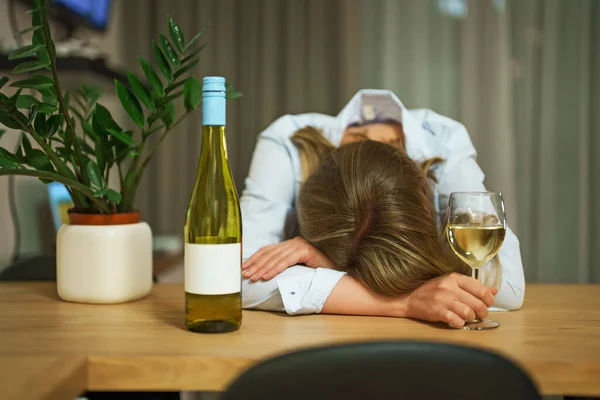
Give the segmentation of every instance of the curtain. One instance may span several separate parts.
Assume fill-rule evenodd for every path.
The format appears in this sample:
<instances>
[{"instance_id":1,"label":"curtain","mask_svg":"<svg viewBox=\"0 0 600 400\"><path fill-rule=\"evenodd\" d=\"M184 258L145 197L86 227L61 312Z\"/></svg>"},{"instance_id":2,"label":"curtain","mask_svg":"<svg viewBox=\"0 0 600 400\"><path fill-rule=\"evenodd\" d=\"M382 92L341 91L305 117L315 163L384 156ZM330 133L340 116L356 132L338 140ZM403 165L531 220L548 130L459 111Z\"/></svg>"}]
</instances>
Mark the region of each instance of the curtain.
<instances>
[{"instance_id":1,"label":"curtain","mask_svg":"<svg viewBox=\"0 0 600 400\"><path fill-rule=\"evenodd\" d=\"M426 107L464 122L479 153L479 163L486 174L486 187L504 192L510 224L519 235L526 274L529 281L600 282L600 262L591 252L600 245L600 234L592 228L600 223L599 199L600 162L596 157L600 152L600 73L600 3L593 0L484 0L457 2L465 5L464 14L451 16L440 7L441 1L391 0L375 0L364 3L363 46L371 45L363 62L363 81L371 86L393 89L408 107Z\"/></svg>"},{"instance_id":2,"label":"curtain","mask_svg":"<svg viewBox=\"0 0 600 400\"><path fill-rule=\"evenodd\" d=\"M600 244L600 237L594 227L600 223L598 183L600 179L600 164L597 157L600 153L600 78L600 3L593 0L535 0L524 2L514 1L510 2L512 22L511 46L516 69L514 82L515 138L517 153L517 173L518 199L522 221L520 234L529 277L545 281L600 282L600 260L593 252Z\"/></svg>"},{"instance_id":3,"label":"curtain","mask_svg":"<svg viewBox=\"0 0 600 400\"><path fill-rule=\"evenodd\" d=\"M276 0L177 0L166 1L128 0L119 3L123 13L121 30L126 64L129 68L137 68L136 54L151 59L150 40L167 31L166 18L170 14L180 25L189 38L209 22L210 26L203 41L209 43L202 54L200 67L195 71L198 77L212 74L223 75L246 95L242 99L227 102L227 127L228 151L236 183L241 194L258 133L278 117L288 113L320 112L335 115L359 87L360 63L358 45L360 38L360 0L297 0L284 2ZM194 177L200 149L201 116L199 111L186 120L163 144L149 167L141 185L137 204L155 232L163 234L181 234L189 194Z\"/></svg>"}]
</instances>

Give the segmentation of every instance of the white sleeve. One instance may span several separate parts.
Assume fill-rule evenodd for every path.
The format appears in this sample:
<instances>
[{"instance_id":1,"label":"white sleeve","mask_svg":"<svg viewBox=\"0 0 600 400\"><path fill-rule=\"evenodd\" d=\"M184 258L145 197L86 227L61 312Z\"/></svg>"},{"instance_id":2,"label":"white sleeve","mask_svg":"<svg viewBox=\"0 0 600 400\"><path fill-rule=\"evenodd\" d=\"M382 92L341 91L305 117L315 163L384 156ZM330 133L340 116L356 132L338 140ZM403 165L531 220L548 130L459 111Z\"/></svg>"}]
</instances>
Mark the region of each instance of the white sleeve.
<instances>
[{"instance_id":1,"label":"white sleeve","mask_svg":"<svg viewBox=\"0 0 600 400\"><path fill-rule=\"evenodd\" d=\"M286 220L293 208L295 193L296 177L292 159L288 149L278 139L268 135L261 135L255 149L246 186L241 198L241 203L243 234L243 259L245 260L262 247L283 241ZM242 307L274 311L284 311L290 314L307 314L320 312L329 294L344 273L338 271L308 268L303 266L292 266L274 279L267 281L252 282L247 279L242 282ZM282 117L268 129L295 129L290 117Z\"/></svg>"},{"instance_id":2,"label":"white sleeve","mask_svg":"<svg viewBox=\"0 0 600 400\"><path fill-rule=\"evenodd\" d=\"M483 172L476 162L476 151L465 128L463 126L450 134L446 144L450 151L446 164L439 181L439 203L441 212L445 212L450 194L457 191L485 191ZM502 281L499 292L496 296L494 307L506 310L517 310L522 306L525 290L525 282L520 250L518 239L509 227L506 233L505 241L498 254L502 269Z\"/></svg>"}]
</instances>

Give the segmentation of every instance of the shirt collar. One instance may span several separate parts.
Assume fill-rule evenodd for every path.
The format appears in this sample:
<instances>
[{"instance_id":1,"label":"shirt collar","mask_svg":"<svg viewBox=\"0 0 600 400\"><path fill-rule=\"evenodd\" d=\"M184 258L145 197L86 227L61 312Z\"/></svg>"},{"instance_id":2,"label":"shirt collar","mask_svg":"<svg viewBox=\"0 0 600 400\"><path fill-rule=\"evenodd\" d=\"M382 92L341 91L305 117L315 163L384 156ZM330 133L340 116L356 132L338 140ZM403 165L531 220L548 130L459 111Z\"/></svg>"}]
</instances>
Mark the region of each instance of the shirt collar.
<instances>
[{"instance_id":1,"label":"shirt collar","mask_svg":"<svg viewBox=\"0 0 600 400\"><path fill-rule=\"evenodd\" d=\"M375 117L380 118L389 118L394 119L402 123L406 141L406 152L414 161L423 161L435 157L446 158L446 152L440 141L436 139L432 131L425 128L426 123L418 119L407 109L393 92L387 90L363 89L356 93L350 101L337 116L337 123L338 127L335 146L339 146L346 128L352 123L361 122Z\"/></svg>"}]
</instances>

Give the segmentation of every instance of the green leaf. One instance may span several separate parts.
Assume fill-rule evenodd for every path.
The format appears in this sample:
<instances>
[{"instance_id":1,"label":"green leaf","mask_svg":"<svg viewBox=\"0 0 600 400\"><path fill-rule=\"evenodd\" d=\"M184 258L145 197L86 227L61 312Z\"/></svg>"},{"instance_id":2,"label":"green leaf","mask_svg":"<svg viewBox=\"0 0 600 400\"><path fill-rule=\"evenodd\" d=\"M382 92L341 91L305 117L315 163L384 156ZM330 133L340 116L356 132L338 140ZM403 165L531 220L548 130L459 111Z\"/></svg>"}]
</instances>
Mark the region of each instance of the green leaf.
<instances>
[{"instance_id":1,"label":"green leaf","mask_svg":"<svg viewBox=\"0 0 600 400\"><path fill-rule=\"evenodd\" d=\"M171 101L180 97L184 94L184 91L182 90L180 91L175 93L162 99L160 99L160 104L165 104Z\"/></svg>"},{"instance_id":2,"label":"green leaf","mask_svg":"<svg viewBox=\"0 0 600 400\"><path fill-rule=\"evenodd\" d=\"M0 129L0 140L2 137L6 132L6 130L2 129Z\"/></svg>"},{"instance_id":3,"label":"green leaf","mask_svg":"<svg viewBox=\"0 0 600 400\"><path fill-rule=\"evenodd\" d=\"M94 150L92 148L83 138L78 136L77 139L77 141L80 147L83 151L89 155L93 155L94 154Z\"/></svg>"},{"instance_id":4,"label":"green leaf","mask_svg":"<svg viewBox=\"0 0 600 400\"><path fill-rule=\"evenodd\" d=\"M0 112L0 123L8 128L13 129L21 129L22 127L20 123L10 115L6 113L2 112Z\"/></svg>"},{"instance_id":5,"label":"green leaf","mask_svg":"<svg viewBox=\"0 0 600 400\"><path fill-rule=\"evenodd\" d=\"M108 129L113 129L122 131L123 129L115 122L110 113L103 105L97 102L92 118L92 126L95 136L102 138L108 138ZM85 126L84 129L85 132Z\"/></svg>"},{"instance_id":6,"label":"green leaf","mask_svg":"<svg viewBox=\"0 0 600 400\"><path fill-rule=\"evenodd\" d=\"M196 66L199 62L198 58L187 65L183 67L176 71L174 75L173 74L174 79L176 79L182 75Z\"/></svg>"},{"instance_id":7,"label":"green leaf","mask_svg":"<svg viewBox=\"0 0 600 400\"><path fill-rule=\"evenodd\" d=\"M14 109L16 106L17 101L21 94L22 90L23 89L18 89L7 101L9 108Z\"/></svg>"},{"instance_id":8,"label":"green leaf","mask_svg":"<svg viewBox=\"0 0 600 400\"><path fill-rule=\"evenodd\" d=\"M102 96L102 91L98 85L91 85L83 84L77 89L77 93L85 100L85 104L89 106L93 106ZM81 106L84 108L85 110L85 106Z\"/></svg>"},{"instance_id":9,"label":"green leaf","mask_svg":"<svg viewBox=\"0 0 600 400\"><path fill-rule=\"evenodd\" d=\"M173 78L173 74L166 58L162 51L153 39L152 44L152 49L155 60L159 69L164 77L166 78L167 82L171 82Z\"/></svg>"},{"instance_id":10,"label":"green leaf","mask_svg":"<svg viewBox=\"0 0 600 400\"><path fill-rule=\"evenodd\" d=\"M84 120L84 116L76 109L74 107L70 107L70 112L74 114L80 121L82 121Z\"/></svg>"},{"instance_id":11,"label":"green leaf","mask_svg":"<svg viewBox=\"0 0 600 400\"><path fill-rule=\"evenodd\" d=\"M107 195L107 193L109 189L107 188L103 188L98 190L92 195L96 198L101 198Z\"/></svg>"},{"instance_id":12,"label":"green leaf","mask_svg":"<svg viewBox=\"0 0 600 400\"><path fill-rule=\"evenodd\" d=\"M169 33L171 38L179 50L179 51L183 52L185 47L185 42L184 35L182 31L175 21L169 16L168 17Z\"/></svg>"},{"instance_id":13,"label":"green leaf","mask_svg":"<svg viewBox=\"0 0 600 400\"><path fill-rule=\"evenodd\" d=\"M43 46L36 54L40 60L48 62L50 61L48 53L45 47L45 39L43 29L33 31L32 42L33 45L39 45ZM44 8L40 7L31 11L32 16L31 19L31 26L43 26Z\"/></svg>"},{"instance_id":14,"label":"green leaf","mask_svg":"<svg viewBox=\"0 0 600 400\"><path fill-rule=\"evenodd\" d=\"M82 112L88 109L87 103L83 101L78 97L80 96L75 96L75 103L79 106L82 111Z\"/></svg>"},{"instance_id":15,"label":"green leaf","mask_svg":"<svg viewBox=\"0 0 600 400\"><path fill-rule=\"evenodd\" d=\"M186 83L186 80L181 80L166 87L165 90L165 91L167 94L172 91L182 86Z\"/></svg>"},{"instance_id":16,"label":"green leaf","mask_svg":"<svg viewBox=\"0 0 600 400\"><path fill-rule=\"evenodd\" d=\"M37 105L41 103L34 97L30 95L25 94L21 94L23 95L19 96L16 102L16 107L20 109L29 109L30 105L36 104Z\"/></svg>"},{"instance_id":17,"label":"green leaf","mask_svg":"<svg viewBox=\"0 0 600 400\"><path fill-rule=\"evenodd\" d=\"M60 114L57 114L50 116L46 122L46 129L47 129L45 138L46 137L50 137L54 135L58 129L62 122L62 115Z\"/></svg>"},{"instance_id":18,"label":"green leaf","mask_svg":"<svg viewBox=\"0 0 600 400\"><path fill-rule=\"evenodd\" d=\"M117 95L122 105L127 113L131 118L139 127L144 128L144 116L143 111L139 102L135 96L123 85L119 81L115 79L115 86Z\"/></svg>"},{"instance_id":19,"label":"green leaf","mask_svg":"<svg viewBox=\"0 0 600 400\"><path fill-rule=\"evenodd\" d=\"M70 107L70 90L67 90L64 95L63 98L64 103L66 108L69 109Z\"/></svg>"},{"instance_id":20,"label":"green leaf","mask_svg":"<svg viewBox=\"0 0 600 400\"><path fill-rule=\"evenodd\" d=\"M58 103L58 97L56 91L54 87L43 89L38 90L42 95L42 102L52 105L56 106Z\"/></svg>"},{"instance_id":21,"label":"green leaf","mask_svg":"<svg viewBox=\"0 0 600 400\"><path fill-rule=\"evenodd\" d=\"M203 44L181 60L181 64L184 65L196 57L207 45L206 43L204 44Z\"/></svg>"},{"instance_id":22,"label":"green leaf","mask_svg":"<svg viewBox=\"0 0 600 400\"><path fill-rule=\"evenodd\" d=\"M29 62L25 62L18 65L13 69L11 73L14 74L19 74L33 71L48 67L50 64L46 62L42 61L27 61Z\"/></svg>"},{"instance_id":23,"label":"green leaf","mask_svg":"<svg viewBox=\"0 0 600 400\"><path fill-rule=\"evenodd\" d=\"M39 103L38 105L37 112L46 114L53 113L57 111L57 107L50 104L44 103Z\"/></svg>"},{"instance_id":24,"label":"green leaf","mask_svg":"<svg viewBox=\"0 0 600 400\"><path fill-rule=\"evenodd\" d=\"M167 37L162 34L161 33L159 37L160 39L160 46L163 52L166 57L171 63L172 64L178 66L180 65L180 60L173 47L169 41Z\"/></svg>"},{"instance_id":25,"label":"green leaf","mask_svg":"<svg viewBox=\"0 0 600 400\"><path fill-rule=\"evenodd\" d=\"M55 85L53 79L49 77L44 75L34 74L29 78L17 81L11 84L12 87L25 88L42 89L46 89L51 88Z\"/></svg>"},{"instance_id":26,"label":"green leaf","mask_svg":"<svg viewBox=\"0 0 600 400\"><path fill-rule=\"evenodd\" d=\"M206 29L210 28L210 24L207 24L201 31L188 42L184 49L184 52L187 52L202 35Z\"/></svg>"},{"instance_id":27,"label":"green leaf","mask_svg":"<svg viewBox=\"0 0 600 400\"><path fill-rule=\"evenodd\" d=\"M9 80L9 78L5 76L1 78L0 79L0 90Z\"/></svg>"},{"instance_id":28,"label":"green leaf","mask_svg":"<svg viewBox=\"0 0 600 400\"><path fill-rule=\"evenodd\" d=\"M146 138L159 130L164 128L164 125L159 125L153 128L148 131L143 131L143 138Z\"/></svg>"},{"instance_id":29,"label":"green leaf","mask_svg":"<svg viewBox=\"0 0 600 400\"><path fill-rule=\"evenodd\" d=\"M32 146L30 142L28 137L24 134L22 135L21 136L21 144L24 154L24 160L26 160L26 155L32 151Z\"/></svg>"},{"instance_id":30,"label":"green leaf","mask_svg":"<svg viewBox=\"0 0 600 400\"><path fill-rule=\"evenodd\" d=\"M47 137L47 127L45 115L41 113L38 113L35 118L34 124L34 128L37 134L43 137Z\"/></svg>"},{"instance_id":31,"label":"green leaf","mask_svg":"<svg viewBox=\"0 0 600 400\"><path fill-rule=\"evenodd\" d=\"M31 149L26 155L27 164L38 170L47 171L53 171L54 169L50 160L46 154L42 150L38 149Z\"/></svg>"},{"instance_id":32,"label":"green leaf","mask_svg":"<svg viewBox=\"0 0 600 400\"><path fill-rule=\"evenodd\" d=\"M150 84L158 94L160 96L164 96L165 92L164 93L164 88L160 79L149 62L143 58L138 56L138 60L147 79Z\"/></svg>"},{"instance_id":33,"label":"green leaf","mask_svg":"<svg viewBox=\"0 0 600 400\"><path fill-rule=\"evenodd\" d=\"M137 145L136 144L133 140L131 131L127 131L125 132L112 129L108 129L108 132L114 137L120 141L124 144L130 147L134 147Z\"/></svg>"},{"instance_id":34,"label":"green leaf","mask_svg":"<svg viewBox=\"0 0 600 400\"><path fill-rule=\"evenodd\" d=\"M31 104L30 108L29 106L28 119L28 125L30 125L34 120L36 116L38 111L37 110L38 107L37 104Z\"/></svg>"},{"instance_id":35,"label":"green leaf","mask_svg":"<svg viewBox=\"0 0 600 400\"><path fill-rule=\"evenodd\" d=\"M92 129L92 124L91 124L87 121L82 121L81 125L84 132L86 134L92 138L95 141L97 137L97 135L93 128Z\"/></svg>"},{"instance_id":36,"label":"green leaf","mask_svg":"<svg viewBox=\"0 0 600 400\"><path fill-rule=\"evenodd\" d=\"M170 102L164 105L165 109L165 113L161 118L167 127L171 126L175 119L175 106L173 102Z\"/></svg>"},{"instance_id":37,"label":"green leaf","mask_svg":"<svg viewBox=\"0 0 600 400\"><path fill-rule=\"evenodd\" d=\"M184 88L184 104L187 111L191 111L197 108L201 104L202 98L202 85L196 77L192 76L187 79Z\"/></svg>"},{"instance_id":38,"label":"green leaf","mask_svg":"<svg viewBox=\"0 0 600 400\"><path fill-rule=\"evenodd\" d=\"M40 6L35 8L34 8L30 10L25 11L25 14L33 14L33 15L37 14L41 14L40 12L45 10L45 8L44 6Z\"/></svg>"},{"instance_id":39,"label":"green leaf","mask_svg":"<svg viewBox=\"0 0 600 400\"><path fill-rule=\"evenodd\" d=\"M15 156L7 150L1 147L0 148L0 167L3 168L14 168L18 166L19 162Z\"/></svg>"},{"instance_id":40,"label":"green leaf","mask_svg":"<svg viewBox=\"0 0 600 400\"><path fill-rule=\"evenodd\" d=\"M91 160L89 160L86 169L87 174L93 187L100 189L104 187L103 182L101 171L95 163Z\"/></svg>"},{"instance_id":41,"label":"green leaf","mask_svg":"<svg viewBox=\"0 0 600 400\"><path fill-rule=\"evenodd\" d=\"M107 189L106 196L108 199L110 201L116 204L119 204L121 201L121 194L112 189Z\"/></svg>"},{"instance_id":42,"label":"green leaf","mask_svg":"<svg viewBox=\"0 0 600 400\"><path fill-rule=\"evenodd\" d=\"M155 107L153 98L152 97L148 90L145 86L139 79L136 75L127 71L127 76L129 84L132 88L133 92L137 97L148 109L152 111Z\"/></svg>"},{"instance_id":43,"label":"green leaf","mask_svg":"<svg viewBox=\"0 0 600 400\"><path fill-rule=\"evenodd\" d=\"M110 153L110 147L107 138L99 135L95 143L95 152L97 165L100 171L104 171L106 167L107 161L107 154Z\"/></svg>"},{"instance_id":44,"label":"green leaf","mask_svg":"<svg viewBox=\"0 0 600 400\"><path fill-rule=\"evenodd\" d=\"M39 50L44 49L44 44L33 44L31 45L24 46L12 51L9 55L9 60L20 59L30 57L36 54Z\"/></svg>"},{"instance_id":45,"label":"green leaf","mask_svg":"<svg viewBox=\"0 0 600 400\"><path fill-rule=\"evenodd\" d=\"M226 84L226 99L230 100L233 99L240 98L244 95L242 93L235 90L231 84Z\"/></svg>"},{"instance_id":46,"label":"green leaf","mask_svg":"<svg viewBox=\"0 0 600 400\"><path fill-rule=\"evenodd\" d=\"M17 35L18 36L20 36L26 33L33 32L31 31L36 31L43 28L42 24L37 26L33 26L18 32Z\"/></svg>"}]
</instances>

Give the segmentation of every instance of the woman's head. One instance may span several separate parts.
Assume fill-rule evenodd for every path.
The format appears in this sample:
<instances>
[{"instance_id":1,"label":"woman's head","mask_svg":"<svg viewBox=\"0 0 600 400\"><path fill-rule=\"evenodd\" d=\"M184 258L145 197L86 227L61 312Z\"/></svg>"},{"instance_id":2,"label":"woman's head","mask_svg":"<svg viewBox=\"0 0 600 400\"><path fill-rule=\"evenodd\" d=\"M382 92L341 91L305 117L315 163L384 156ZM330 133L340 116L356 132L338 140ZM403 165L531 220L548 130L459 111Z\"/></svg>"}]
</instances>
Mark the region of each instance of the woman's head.
<instances>
[{"instance_id":1,"label":"woman's head","mask_svg":"<svg viewBox=\"0 0 600 400\"><path fill-rule=\"evenodd\" d=\"M449 253L438 231L430 184L422 170L403 150L386 144L368 140L349 144L330 152L318 169L305 180L298 198L298 217L302 235L326 255L342 270L357 278L377 293L385 295L396 295L413 290L432 278L455 271L466 272L465 266Z\"/></svg>"}]
</instances>

